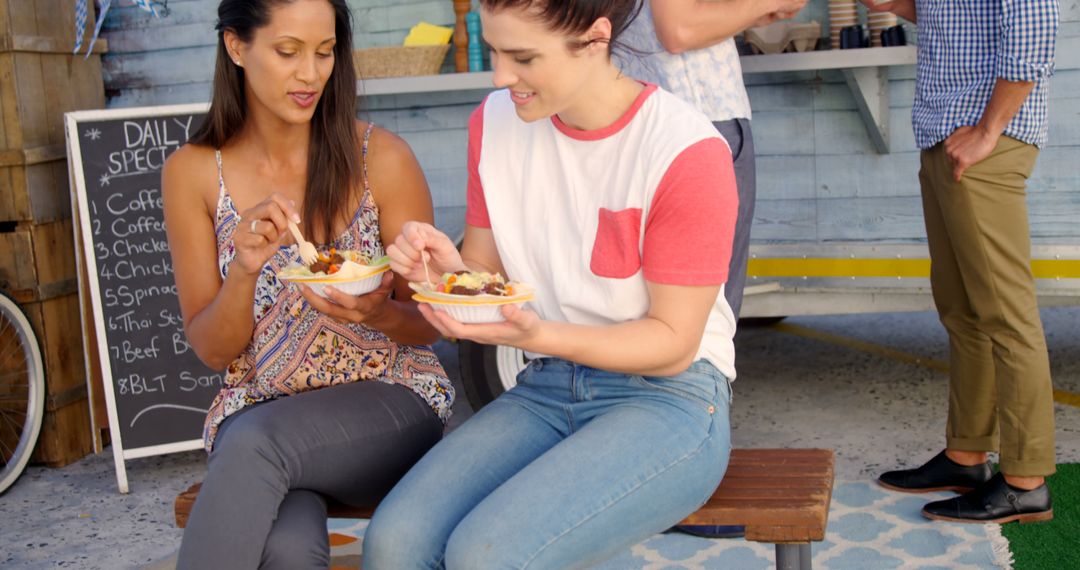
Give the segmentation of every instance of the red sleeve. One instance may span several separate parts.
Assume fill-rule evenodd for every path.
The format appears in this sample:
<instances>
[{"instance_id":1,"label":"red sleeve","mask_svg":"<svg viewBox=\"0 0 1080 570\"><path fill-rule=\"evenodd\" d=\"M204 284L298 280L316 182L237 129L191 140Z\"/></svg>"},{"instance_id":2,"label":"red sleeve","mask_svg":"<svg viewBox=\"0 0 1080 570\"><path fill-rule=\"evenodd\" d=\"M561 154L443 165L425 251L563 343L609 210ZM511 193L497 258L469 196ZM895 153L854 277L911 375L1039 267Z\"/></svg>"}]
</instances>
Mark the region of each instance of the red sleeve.
<instances>
[{"instance_id":1,"label":"red sleeve","mask_svg":"<svg viewBox=\"0 0 1080 570\"><path fill-rule=\"evenodd\" d=\"M671 164L657 188L646 220L642 262L645 279L656 283L693 286L718 285L727 281L736 218L738 210L738 197L731 153L726 143L721 138L709 138L686 148Z\"/></svg>"},{"instance_id":2,"label":"red sleeve","mask_svg":"<svg viewBox=\"0 0 1080 570\"><path fill-rule=\"evenodd\" d=\"M483 122L485 98L478 108L474 110L470 117L468 131L468 158L467 163L468 173L467 192L466 223L475 227L491 228L491 224L478 168L481 155L481 150L483 135Z\"/></svg>"}]
</instances>

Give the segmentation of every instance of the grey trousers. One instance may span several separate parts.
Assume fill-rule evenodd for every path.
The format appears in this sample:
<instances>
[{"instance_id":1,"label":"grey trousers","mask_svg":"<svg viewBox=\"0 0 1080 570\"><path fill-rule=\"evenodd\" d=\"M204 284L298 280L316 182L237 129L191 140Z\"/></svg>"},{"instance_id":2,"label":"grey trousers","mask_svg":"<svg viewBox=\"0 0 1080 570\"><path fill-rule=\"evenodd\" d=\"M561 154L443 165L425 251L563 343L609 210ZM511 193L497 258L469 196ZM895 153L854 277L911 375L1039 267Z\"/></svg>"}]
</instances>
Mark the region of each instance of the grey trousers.
<instances>
[{"instance_id":1,"label":"grey trousers","mask_svg":"<svg viewBox=\"0 0 1080 570\"><path fill-rule=\"evenodd\" d=\"M734 316L739 317L747 274L751 228L753 219L756 196L756 170L753 138L749 119L736 119L713 123L727 141L732 151L739 203L728 280L725 286L725 297L732 309Z\"/></svg>"},{"instance_id":2,"label":"grey trousers","mask_svg":"<svg viewBox=\"0 0 1080 570\"><path fill-rule=\"evenodd\" d=\"M186 527L178 559L178 569L328 568L330 562L325 495L346 504L366 506L381 498L442 435L443 424L422 398L406 387L375 381L365 381L320 389L254 405L229 417L222 425L209 458L208 471Z\"/></svg>"}]
</instances>

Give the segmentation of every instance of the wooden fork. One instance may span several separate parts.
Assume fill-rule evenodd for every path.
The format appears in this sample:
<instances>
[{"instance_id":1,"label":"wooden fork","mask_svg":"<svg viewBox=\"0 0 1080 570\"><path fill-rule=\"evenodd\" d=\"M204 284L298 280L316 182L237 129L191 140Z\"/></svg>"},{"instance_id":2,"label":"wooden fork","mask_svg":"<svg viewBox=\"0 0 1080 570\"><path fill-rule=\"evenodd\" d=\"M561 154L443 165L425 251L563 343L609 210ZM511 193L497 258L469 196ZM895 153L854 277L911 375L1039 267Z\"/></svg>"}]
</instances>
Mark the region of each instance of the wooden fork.
<instances>
[{"instance_id":1,"label":"wooden fork","mask_svg":"<svg viewBox=\"0 0 1080 570\"><path fill-rule=\"evenodd\" d=\"M298 246L298 255L305 265L310 265L319 259L317 251L313 244L305 240L294 222L289 219L288 227L294 238Z\"/></svg>"}]
</instances>

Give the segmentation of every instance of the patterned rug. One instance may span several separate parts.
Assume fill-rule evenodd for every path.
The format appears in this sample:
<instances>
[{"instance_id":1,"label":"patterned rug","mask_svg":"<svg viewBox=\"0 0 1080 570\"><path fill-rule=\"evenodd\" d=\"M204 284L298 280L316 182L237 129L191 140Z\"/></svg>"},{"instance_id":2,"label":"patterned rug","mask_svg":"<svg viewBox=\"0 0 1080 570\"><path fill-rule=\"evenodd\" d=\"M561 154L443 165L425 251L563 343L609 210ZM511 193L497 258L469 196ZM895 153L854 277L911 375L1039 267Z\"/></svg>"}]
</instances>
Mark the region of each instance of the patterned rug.
<instances>
[{"instance_id":1,"label":"patterned rug","mask_svg":"<svg viewBox=\"0 0 1080 570\"><path fill-rule=\"evenodd\" d=\"M917 495L888 492L869 482L841 482L835 486L826 540L812 545L813 567L820 569L892 569L915 570L1012 568L1007 544L996 525L973 525L930 522L919 513L926 502L952 496L946 492ZM714 569L763 570L775 567L773 546L736 539L712 540L671 532L652 537L597 567L603 570L670 570L677 569L710 570ZM332 547L332 568L359 569L364 529L368 520L333 519L328 523Z\"/></svg>"}]
</instances>

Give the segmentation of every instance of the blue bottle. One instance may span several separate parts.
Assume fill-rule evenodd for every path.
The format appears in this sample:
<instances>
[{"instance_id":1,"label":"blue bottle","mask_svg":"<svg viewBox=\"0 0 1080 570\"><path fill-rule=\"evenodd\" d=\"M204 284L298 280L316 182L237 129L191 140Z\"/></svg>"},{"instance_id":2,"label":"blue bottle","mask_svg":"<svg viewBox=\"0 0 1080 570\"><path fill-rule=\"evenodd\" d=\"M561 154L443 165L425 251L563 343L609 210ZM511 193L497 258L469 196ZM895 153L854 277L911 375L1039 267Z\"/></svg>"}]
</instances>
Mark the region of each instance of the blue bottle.
<instances>
[{"instance_id":1,"label":"blue bottle","mask_svg":"<svg viewBox=\"0 0 1080 570\"><path fill-rule=\"evenodd\" d=\"M484 65L483 56L484 50L481 39L481 27L479 14L475 12L469 12L466 16L466 27L468 39L468 45L467 49L468 59L468 67L470 72L484 71Z\"/></svg>"}]
</instances>

